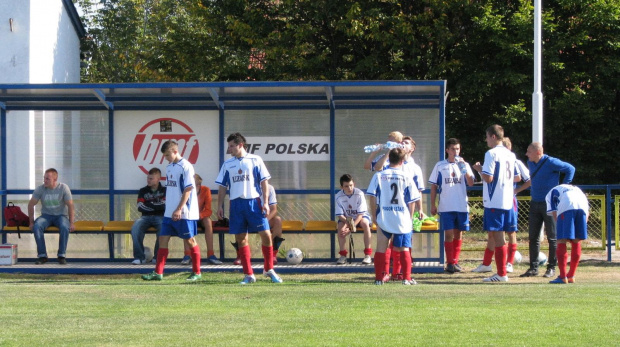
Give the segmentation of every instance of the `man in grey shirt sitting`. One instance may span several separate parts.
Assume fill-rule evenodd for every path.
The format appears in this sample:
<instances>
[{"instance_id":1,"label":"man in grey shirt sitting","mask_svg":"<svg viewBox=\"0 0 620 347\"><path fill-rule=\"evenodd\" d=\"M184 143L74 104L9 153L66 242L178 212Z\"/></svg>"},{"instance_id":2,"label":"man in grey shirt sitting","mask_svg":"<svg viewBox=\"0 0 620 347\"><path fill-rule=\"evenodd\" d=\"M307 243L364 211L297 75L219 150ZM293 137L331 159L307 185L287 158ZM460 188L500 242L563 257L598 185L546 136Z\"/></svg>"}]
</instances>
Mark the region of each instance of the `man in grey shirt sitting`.
<instances>
[{"instance_id":1,"label":"man in grey shirt sitting","mask_svg":"<svg viewBox=\"0 0 620 347\"><path fill-rule=\"evenodd\" d=\"M45 171L44 178L44 184L36 188L28 205L28 212L30 223L30 227L33 232L37 246L37 255L38 259L34 264L45 264L48 260L44 235L45 229L51 226L56 226L59 230L58 262L62 265L66 264L66 249L70 232L74 232L75 212L71 192L69 188L66 184L58 182L58 173L56 169L50 168ZM35 221L34 216L34 207L41 200L41 214Z\"/></svg>"}]
</instances>

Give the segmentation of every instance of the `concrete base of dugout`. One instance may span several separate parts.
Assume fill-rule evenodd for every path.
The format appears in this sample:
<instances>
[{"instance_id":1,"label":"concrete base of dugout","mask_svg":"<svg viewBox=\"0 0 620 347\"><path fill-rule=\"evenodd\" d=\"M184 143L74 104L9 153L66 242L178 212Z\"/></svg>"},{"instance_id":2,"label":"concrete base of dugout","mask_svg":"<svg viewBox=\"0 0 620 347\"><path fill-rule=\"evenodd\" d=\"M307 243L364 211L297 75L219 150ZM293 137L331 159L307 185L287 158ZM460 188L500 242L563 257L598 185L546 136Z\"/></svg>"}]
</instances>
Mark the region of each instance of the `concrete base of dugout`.
<instances>
[{"instance_id":1,"label":"concrete base of dugout","mask_svg":"<svg viewBox=\"0 0 620 347\"><path fill-rule=\"evenodd\" d=\"M49 262L43 265L34 264L35 259L20 259L16 265L0 266L0 273L52 274L143 274L150 273L154 268L154 264L134 265L128 260L109 262L77 260L68 259L68 265L59 265L54 257ZM304 262L298 265L291 265L282 260L278 265L274 266L276 271L281 274L318 274L341 273L374 273L374 265L363 265L358 262L350 264L338 265L332 262ZM445 270L442 265L436 262L414 262L412 273L441 273ZM214 272L242 272L242 267L231 263L220 265L201 265L201 271L205 273ZM180 265L180 259L172 259L166 263L165 273L191 272L191 265ZM262 273L262 262L258 259L253 262L254 273Z\"/></svg>"}]
</instances>

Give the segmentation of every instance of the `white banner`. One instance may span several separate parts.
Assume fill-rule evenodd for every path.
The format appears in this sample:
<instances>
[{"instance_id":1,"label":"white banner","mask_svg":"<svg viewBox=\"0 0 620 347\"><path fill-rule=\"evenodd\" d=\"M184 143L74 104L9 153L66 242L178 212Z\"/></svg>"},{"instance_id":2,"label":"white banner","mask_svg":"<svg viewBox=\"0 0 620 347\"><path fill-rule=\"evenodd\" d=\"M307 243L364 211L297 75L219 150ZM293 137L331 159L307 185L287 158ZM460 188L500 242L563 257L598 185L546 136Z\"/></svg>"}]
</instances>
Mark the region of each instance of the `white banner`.
<instances>
[{"instance_id":1,"label":"white banner","mask_svg":"<svg viewBox=\"0 0 620 347\"><path fill-rule=\"evenodd\" d=\"M217 111L116 111L114 117L114 188L120 190L136 190L146 185L146 177L150 168L157 167L162 171L162 176L165 180L165 170L168 164L160 150L163 143L168 140L174 140L178 143L180 155L194 165L195 172L203 178L203 185L215 189L215 180L219 171L219 132L219 115Z\"/></svg>"},{"instance_id":2,"label":"white banner","mask_svg":"<svg viewBox=\"0 0 620 347\"><path fill-rule=\"evenodd\" d=\"M289 136L287 137L246 137L247 147L248 153L255 154L261 156L264 161L330 161L330 136Z\"/></svg>"}]
</instances>

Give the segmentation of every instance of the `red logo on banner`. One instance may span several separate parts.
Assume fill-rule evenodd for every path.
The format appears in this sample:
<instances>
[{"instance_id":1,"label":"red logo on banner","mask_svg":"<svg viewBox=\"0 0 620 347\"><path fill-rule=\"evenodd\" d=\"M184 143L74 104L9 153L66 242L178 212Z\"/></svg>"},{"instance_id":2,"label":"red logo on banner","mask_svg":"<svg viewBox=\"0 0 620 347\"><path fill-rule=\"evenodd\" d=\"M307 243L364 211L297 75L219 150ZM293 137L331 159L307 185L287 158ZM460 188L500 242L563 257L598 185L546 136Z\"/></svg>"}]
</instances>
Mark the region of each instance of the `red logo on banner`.
<instances>
[{"instance_id":1,"label":"red logo on banner","mask_svg":"<svg viewBox=\"0 0 620 347\"><path fill-rule=\"evenodd\" d=\"M149 170L152 166L159 166L167 163L163 155L160 150L163 143L168 140L175 140L178 144L180 155L191 163L195 164L199 155L199 144L197 136L189 126L179 120L170 118L160 118L149 122L140 129L133 142L133 156L140 169L147 175ZM163 121L168 121L172 128L165 128L159 123Z\"/></svg>"}]
</instances>

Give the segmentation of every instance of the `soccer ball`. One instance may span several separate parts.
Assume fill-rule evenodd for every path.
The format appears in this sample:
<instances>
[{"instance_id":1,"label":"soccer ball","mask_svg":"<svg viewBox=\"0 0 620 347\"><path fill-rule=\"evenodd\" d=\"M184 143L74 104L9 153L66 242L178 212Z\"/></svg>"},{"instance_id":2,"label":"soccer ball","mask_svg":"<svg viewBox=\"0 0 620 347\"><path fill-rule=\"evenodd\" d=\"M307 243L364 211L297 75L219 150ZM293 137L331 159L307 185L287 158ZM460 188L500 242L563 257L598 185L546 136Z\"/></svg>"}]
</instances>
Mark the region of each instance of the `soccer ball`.
<instances>
[{"instance_id":1,"label":"soccer ball","mask_svg":"<svg viewBox=\"0 0 620 347\"><path fill-rule=\"evenodd\" d=\"M299 264L302 262L303 258L303 254L301 250L297 248L293 248L289 249L286 255L286 259L288 263L295 265Z\"/></svg>"},{"instance_id":2,"label":"soccer ball","mask_svg":"<svg viewBox=\"0 0 620 347\"><path fill-rule=\"evenodd\" d=\"M539 252L538 259L539 266L545 265L547 262L547 257L543 252Z\"/></svg>"},{"instance_id":3,"label":"soccer ball","mask_svg":"<svg viewBox=\"0 0 620 347\"><path fill-rule=\"evenodd\" d=\"M145 247L144 250L145 259L147 263L150 263L152 261L153 257L153 253L150 247Z\"/></svg>"},{"instance_id":4,"label":"soccer ball","mask_svg":"<svg viewBox=\"0 0 620 347\"><path fill-rule=\"evenodd\" d=\"M522 259L522 256L520 252L518 251L516 251L514 255L514 263L517 264L521 263Z\"/></svg>"}]
</instances>

